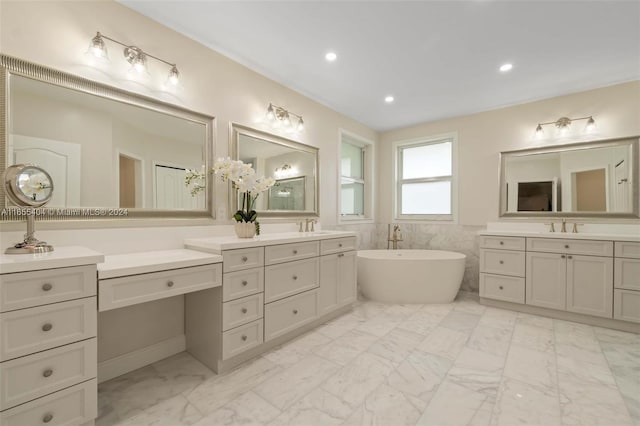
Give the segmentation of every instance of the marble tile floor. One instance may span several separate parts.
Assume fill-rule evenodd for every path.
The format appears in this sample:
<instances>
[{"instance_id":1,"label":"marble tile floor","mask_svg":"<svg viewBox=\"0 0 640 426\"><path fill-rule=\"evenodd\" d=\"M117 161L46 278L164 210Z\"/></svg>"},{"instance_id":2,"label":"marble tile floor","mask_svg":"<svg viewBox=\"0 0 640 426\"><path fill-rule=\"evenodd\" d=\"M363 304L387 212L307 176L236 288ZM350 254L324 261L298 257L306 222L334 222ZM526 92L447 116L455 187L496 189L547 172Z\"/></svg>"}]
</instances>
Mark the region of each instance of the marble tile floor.
<instances>
[{"instance_id":1,"label":"marble tile floor","mask_svg":"<svg viewBox=\"0 0 640 426\"><path fill-rule=\"evenodd\" d=\"M482 306L473 300L463 299L447 305L388 305L366 301L358 302L353 311L224 374L217 376L185 352L99 385L99 416L96 425L212 426L223 425L367 425L390 426L413 425L455 425L506 426L525 424L546 426L601 425L611 426L640 425L640 335L622 332Z\"/></svg>"}]
</instances>

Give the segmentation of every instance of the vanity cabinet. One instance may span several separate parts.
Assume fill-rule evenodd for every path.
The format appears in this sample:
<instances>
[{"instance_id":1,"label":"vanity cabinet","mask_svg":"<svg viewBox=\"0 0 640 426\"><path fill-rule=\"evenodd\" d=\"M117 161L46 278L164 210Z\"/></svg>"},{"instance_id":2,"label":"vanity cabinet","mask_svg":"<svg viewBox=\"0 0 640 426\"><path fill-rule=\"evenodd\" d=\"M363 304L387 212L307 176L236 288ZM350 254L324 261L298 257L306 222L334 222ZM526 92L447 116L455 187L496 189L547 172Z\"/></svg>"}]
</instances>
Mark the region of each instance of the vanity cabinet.
<instances>
[{"instance_id":1,"label":"vanity cabinet","mask_svg":"<svg viewBox=\"0 0 640 426\"><path fill-rule=\"evenodd\" d=\"M63 247L46 256L28 255L2 256L3 272L14 268L16 259L21 259L26 270L0 274L0 424L8 426L34 425L44 423L60 425L92 425L97 414L97 295L96 264L104 258L98 253L77 247L70 250ZM54 267L56 262L67 267Z\"/></svg>"},{"instance_id":2,"label":"vanity cabinet","mask_svg":"<svg viewBox=\"0 0 640 426\"><path fill-rule=\"evenodd\" d=\"M640 242L615 242L614 286L614 318L627 321L636 322L640 322Z\"/></svg>"},{"instance_id":3,"label":"vanity cabinet","mask_svg":"<svg viewBox=\"0 0 640 426\"><path fill-rule=\"evenodd\" d=\"M322 246L323 254L320 259L320 283L318 299L318 310L320 315L331 312L337 308L351 303L356 300L356 251L352 249L355 243L348 241L339 246L338 250L329 243Z\"/></svg>"},{"instance_id":4,"label":"vanity cabinet","mask_svg":"<svg viewBox=\"0 0 640 426\"><path fill-rule=\"evenodd\" d=\"M517 237L503 237L481 236L480 241L480 296L500 300L517 303L524 303L525 299L525 239Z\"/></svg>"}]
</instances>

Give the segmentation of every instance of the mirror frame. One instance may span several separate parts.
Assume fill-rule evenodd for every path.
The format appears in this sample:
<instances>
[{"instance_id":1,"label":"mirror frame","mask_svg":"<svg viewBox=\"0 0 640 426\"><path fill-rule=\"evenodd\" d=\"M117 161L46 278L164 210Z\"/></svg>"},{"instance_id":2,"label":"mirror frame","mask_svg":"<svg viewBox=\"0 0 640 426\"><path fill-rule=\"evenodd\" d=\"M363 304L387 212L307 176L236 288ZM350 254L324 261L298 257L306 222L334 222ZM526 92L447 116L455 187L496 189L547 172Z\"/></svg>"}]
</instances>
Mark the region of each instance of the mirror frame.
<instances>
[{"instance_id":1,"label":"mirror frame","mask_svg":"<svg viewBox=\"0 0 640 426\"><path fill-rule=\"evenodd\" d=\"M499 218L541 218L557 217L580 218L602 218L635 219L640 218L639 206L640 202L639 191L639 136L632 136L624 138L619 138L567 144L500 152L499 173ZM541 154L580 150L586 148L599 148L624 145L631 145L631 176L633 185L632 202L632 212L627 213L605 212L507 212L507 190L505 182L505 161L510 157L519 157L532 154Z\"/></svg>"},{"instance_id":2,"label":"mirror frame","mask_svg":"<svg viewBox=\"0 0 640 426\"><path fill-rule=\"evenodd\" d=\"M9 138L9 128L8 123L11 116L9 109L11 76L19 76L118 102L147 109L204 125L205 133L205 171L213 165L215 117L210 116L146 96L127 91L88 79L6 55L0 53L0 156L2 160L0 166L0 176L8 165L8 154L7 145ZM109 207L100 206L44 208L38 219L46 221L72 220L110 221L116 219L143 219L154 218L193 219L214 218L213 201L215 197L213 179L207 174L206 181L205 210L194 210L190 211L134 208L127 208L127 216L89 216L82 213L89 209L120 210L119 206ZM3 190L0 194L0 209L8 209L7 213L0 218L0 222L24 221L24 216L11 214L12 206L8 205L6 195ZM65 214L59 214L62 209Z\"/></svg>"},{"instance_id":3,"label":"mirror frame","mask_svg":"<svg viewBox=\"0 0 640 426\"><path fill-rule=\"evenodd\" d=\"M230 123L230 145L229 150L232 159L237 160L239 155L239 141L240 135L246 135L258 139L262 139L272 143L288 147L300 151L315 155L315 176L314 211L262 210L258 211L259 217L270 218L313 217L319 217L320 205L319 207L320 171L319 148L300 143L286 138L249 127L234 123ZM229 199L228 203L230 218L237 209L237 190L233 190L229 183Z\"/></svg>"}]
</instances>

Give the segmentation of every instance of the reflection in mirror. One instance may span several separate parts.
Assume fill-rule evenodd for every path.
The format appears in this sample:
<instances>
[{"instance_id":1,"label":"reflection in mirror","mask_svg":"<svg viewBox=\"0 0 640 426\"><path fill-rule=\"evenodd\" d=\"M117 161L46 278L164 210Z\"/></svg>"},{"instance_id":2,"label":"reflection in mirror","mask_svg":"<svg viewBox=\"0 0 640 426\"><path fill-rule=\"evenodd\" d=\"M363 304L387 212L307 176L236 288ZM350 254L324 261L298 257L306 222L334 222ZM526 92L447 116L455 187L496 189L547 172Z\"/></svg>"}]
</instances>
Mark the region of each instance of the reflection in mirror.
<instances>
[{"instance_id":1,"label":"reflection in mirror","mask_svg":"<svg viewBox=\"0 0 640 426\"><path fill-rule=\"evenodd\" d=\"M624 217L638 217L638 137L620 140L605 141L501 153L501 214L505 216L566 214L573 215L614 215Z\"/></svg>"},{"instance_id":2,"label":"reflection in mirror","mask_svg":"<svg viewBox=\"0 0 640 426\"><path fill-rule=\"evenodd\" d=\"M232 136L234 158L252 165L258 175L273 177L276 181L276 185L269 190L268 195L259 197L256 202L255 209L263 216L295 215L299 216L310 215L317 215L318 209L317 195L318 183L318 149L273 135L233 124L232 131ZM229 210L236 211L235 205Z\"/></svg>"},{"instance_id":3,"label":"reflection in mirror","mask_svg":"<svg viewBox=\"0 0 640 426\"><path fill-rule=\"evenodd\" d=\"M2 76L7 77L8 95L7 132L2 141L6 153L2 167L14 163L33 163L46 169L56 183L56 189L48 207L57 209L106 208L128 208L130 216L193 216L211 217L211 208L207 190L193 198L185 184L186 169L201 169L209 166L212 147L212 118L188 110L15 59L2 55Z\"/></svg>"}]
</instances>

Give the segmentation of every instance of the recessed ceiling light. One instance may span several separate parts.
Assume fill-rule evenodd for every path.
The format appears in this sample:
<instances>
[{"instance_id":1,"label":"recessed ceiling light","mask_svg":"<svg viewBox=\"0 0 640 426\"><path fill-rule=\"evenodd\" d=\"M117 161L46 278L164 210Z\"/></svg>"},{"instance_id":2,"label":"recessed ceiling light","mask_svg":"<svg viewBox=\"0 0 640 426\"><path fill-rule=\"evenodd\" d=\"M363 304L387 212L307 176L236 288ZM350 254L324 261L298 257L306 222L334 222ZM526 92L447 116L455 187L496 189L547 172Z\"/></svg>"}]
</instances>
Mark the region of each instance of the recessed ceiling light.
<instances>
[{"instance_id":1,"label":"recessed ceiling light","mask_svg":"<svg viewBox=\"0 0 640 426\"><path fill-rule=\"evenodd\" d=\"M506 63L502 65L501 65L499 69L502 72L506 72L510 71L513 67L514 66L510 63Z\"/></svg>"},{"instance_id":2,"label":"recessed ceiling light","mask_svg":"<svg viewBox=\"0 0 640 426\"><path fill-rule=\"evenodd\" d=\"M384 101L387 103L392 103L394 101L394 97L390 95L384 98Z\"/></svg>"},{"instance_id":3,"label":"recessed ceiling light","mask_svg":"<svg viewBox=\"0 0 640 426\"><path fill-rule=\"evenodd\" d=\"M336 60L337 58L337 54L334 52L328 52L327 54L326 52L325 58L327 61L332 62Z\"/></svg>"}]
</instances>

